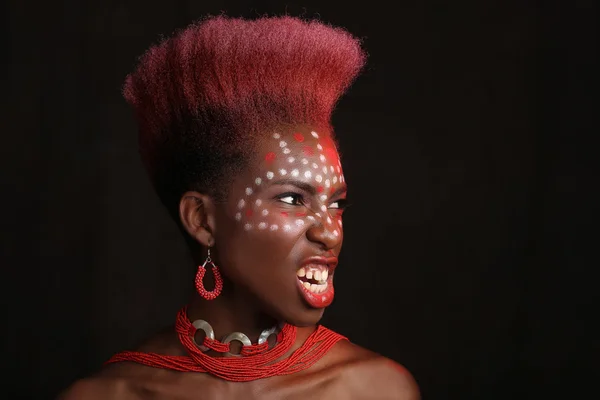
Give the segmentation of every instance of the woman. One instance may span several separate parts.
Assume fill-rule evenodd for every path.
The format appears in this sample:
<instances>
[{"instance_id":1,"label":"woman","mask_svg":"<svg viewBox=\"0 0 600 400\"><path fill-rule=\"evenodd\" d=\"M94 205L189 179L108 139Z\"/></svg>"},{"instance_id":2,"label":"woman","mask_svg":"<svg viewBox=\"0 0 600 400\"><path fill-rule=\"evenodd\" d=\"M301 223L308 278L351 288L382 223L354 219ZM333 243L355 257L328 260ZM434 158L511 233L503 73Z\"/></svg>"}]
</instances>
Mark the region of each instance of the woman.
<instances>
[{"instance_id":1,"label":"woman","mask_svg":"<svg viewBox=\"0 0 600 400\"><path fill-rule=\"evenodd\" d=\"M195 281L197 293L177 315L175 330L155 336L135 352L117 353L97 375L75 383L62 395L62 399L268 399L323 398L364 399L417 399L419 390L410 374L402 366L358 346L317 323L334 297L333 281L343 238L342 219L346 194L346 185L330 120L334 105L362 69L365 57L358 41L342 29L287 16L249 20L214 17L195 24L149 50L126 81L123 93L137 114L141 156L159 196L184 233L197 266Z\"/></svg>"}]
</instances>

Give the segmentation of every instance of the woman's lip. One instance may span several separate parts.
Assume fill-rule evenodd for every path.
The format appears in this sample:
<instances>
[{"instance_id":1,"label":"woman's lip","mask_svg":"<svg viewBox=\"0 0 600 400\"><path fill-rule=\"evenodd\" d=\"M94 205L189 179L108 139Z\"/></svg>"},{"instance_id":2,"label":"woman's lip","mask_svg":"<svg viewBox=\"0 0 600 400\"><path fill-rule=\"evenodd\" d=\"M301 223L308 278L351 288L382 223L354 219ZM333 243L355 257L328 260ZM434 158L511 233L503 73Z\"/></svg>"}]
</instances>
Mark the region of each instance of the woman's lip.
<instances>
[{"instance_id":1,"label":"woman's lip","mask_svg":"<svg viewBox=\"0 0 600 400\"><path fill-rule=\"evenodd\" d=\"M300 291L302 296L308 305L309 305L313 308L319 309L324 308L328 306L332 303L334 296L334 289L332 279L328 277L328 285L326 291L321 293L314 293L307 289L303 286L303 282L299 279L297 279L297 285Z\"/></svg>"},{"instance_id":2,"label":"woman's lip","mask_svg":"<svg viewBox=\"0 0 600 400\"><path fill-rule=\"evenodd\" d=\"M334 270L338 263L338 258L336 257L327 257L313 256L315 257L310 257L304 260L301 265L300 268L304 267L307 265L313 264L324 265L328 267L330 274Z\"/></svg>"}]
</instances>

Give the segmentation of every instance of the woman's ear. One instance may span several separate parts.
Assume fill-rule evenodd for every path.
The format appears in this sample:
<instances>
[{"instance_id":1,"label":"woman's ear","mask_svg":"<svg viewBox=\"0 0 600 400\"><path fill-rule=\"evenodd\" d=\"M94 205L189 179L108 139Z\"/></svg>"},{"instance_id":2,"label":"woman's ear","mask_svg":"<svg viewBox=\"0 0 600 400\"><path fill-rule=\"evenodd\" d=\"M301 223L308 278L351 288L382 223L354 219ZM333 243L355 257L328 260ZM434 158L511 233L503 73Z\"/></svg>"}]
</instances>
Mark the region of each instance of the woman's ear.
<instances>
[{"instance_id":1,"label":"woman's ear","mask_svg":"<svg viewBox=\"0 0 600 400\"><path fill-rule=\"evenodd\" d=\"M210 196L193 191L184 193L179 204L179 214L182 226L194 240L207 247L211 247L214 243L215 239L215 205Z\"/></svg>"}]
</instances>

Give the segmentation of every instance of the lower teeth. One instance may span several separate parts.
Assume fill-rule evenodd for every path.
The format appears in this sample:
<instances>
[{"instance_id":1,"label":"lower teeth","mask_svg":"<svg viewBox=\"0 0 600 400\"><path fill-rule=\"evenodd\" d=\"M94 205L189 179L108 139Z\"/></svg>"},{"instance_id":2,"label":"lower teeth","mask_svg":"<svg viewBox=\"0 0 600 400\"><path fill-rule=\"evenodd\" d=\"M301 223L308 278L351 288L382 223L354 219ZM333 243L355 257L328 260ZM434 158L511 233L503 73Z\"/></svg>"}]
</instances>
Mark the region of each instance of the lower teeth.
<instances>
[{"instance_id":1,"label":"lower teeth","mask_svg":"<svg viewBox=\"0 0 600 400\"><path fill-rule=\"evenodd\" d=\"M308 290L314 293L319 293L323 292L326 288L327 287L327 283L326 282L322 284L311 284L307 282L303 282L303 286Z\"/></svg>"}]
</instances>

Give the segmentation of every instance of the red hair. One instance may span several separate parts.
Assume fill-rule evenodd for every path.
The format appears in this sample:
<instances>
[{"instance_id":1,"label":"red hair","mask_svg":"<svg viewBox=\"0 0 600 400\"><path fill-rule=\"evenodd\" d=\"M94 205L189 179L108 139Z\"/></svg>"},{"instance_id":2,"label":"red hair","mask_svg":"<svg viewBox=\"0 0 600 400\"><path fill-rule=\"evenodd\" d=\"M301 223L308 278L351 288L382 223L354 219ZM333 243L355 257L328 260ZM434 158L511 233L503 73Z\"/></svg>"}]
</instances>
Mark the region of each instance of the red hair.
<instances>
[{"instance_id":1,"label":"red hair","mask_svg":"<svg viewBox=\"0 0 600 400\"><path fill-rule=\"evenodd\" d=\"M251 142L279 125L306 124L317 127L330 127L331 115L336 103L361 70L366 60L359 41L343 29L332 27L318 21L307 21L292 17L267 17L249 20L219 16L199 21L149 49L141 58L137 68L127 78L123 90L125 98L134 108L139 127L140 152L144 163L163 201L166 190L178 192L171 195L178 196L195 185L205 187L227 164L235 163L251 146Z\"/></svg>"}]
</instances>

